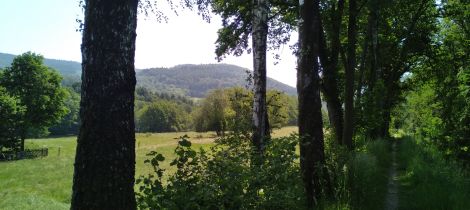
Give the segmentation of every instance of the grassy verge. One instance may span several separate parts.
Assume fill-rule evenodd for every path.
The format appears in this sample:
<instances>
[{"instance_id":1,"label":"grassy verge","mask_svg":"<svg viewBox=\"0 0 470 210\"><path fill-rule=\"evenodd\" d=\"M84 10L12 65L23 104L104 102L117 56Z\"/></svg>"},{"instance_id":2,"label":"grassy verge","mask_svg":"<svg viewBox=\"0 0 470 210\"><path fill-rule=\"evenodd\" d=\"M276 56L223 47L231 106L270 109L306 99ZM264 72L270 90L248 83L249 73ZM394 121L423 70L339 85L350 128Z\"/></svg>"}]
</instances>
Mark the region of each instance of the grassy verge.
<instances>
[{"instance_id":1,"label":"grassy verge","mask_svg":"<svg viewBox=\"0 0 470 210\"><path fill-rule=\"evenodd\" d=\"M399 170L401 170L399 195L400 203L400 209L443 209L464 210L470 208L470 180L468 172L465 173L461 168L458 163L451 161L445 159L441 152L430 146L424 144L419 144L411 138L404 138L400 143L398 156Z\"/></svg>"},{"instance_id":2,"label":"grassy verge","mask_svg":"<svg viewBox=\"0 0 470 210\"><path fill-rule=\"evenodd\" d=\"M388 173L391 159L390 152L390 145L388 141L382 140L376 140L374 141L364 142L353 152L348 152L332 148L327 148L327 156L334 157L335 160L330 160L329 163L334 180L335 188L335 201L327 204L326 209L362 209L367 210L384 209L384 202L387 191Z\"/></svg>"},{"instance_id":3,"label":"grassy verge","mask_svg":"<svg viewBox=\"0 0 470 210\"><path fill-rule=\"evenodd\" d=\"M364 148L355 154L352 165L354 177L352 195L352 203L355 208L353 209L383 209L384 207L385 196L387 192L388 174L391 159L390 152L390 145L388 141L379 139L375 141L367 143Z\"/></svg>"}]
</instances>

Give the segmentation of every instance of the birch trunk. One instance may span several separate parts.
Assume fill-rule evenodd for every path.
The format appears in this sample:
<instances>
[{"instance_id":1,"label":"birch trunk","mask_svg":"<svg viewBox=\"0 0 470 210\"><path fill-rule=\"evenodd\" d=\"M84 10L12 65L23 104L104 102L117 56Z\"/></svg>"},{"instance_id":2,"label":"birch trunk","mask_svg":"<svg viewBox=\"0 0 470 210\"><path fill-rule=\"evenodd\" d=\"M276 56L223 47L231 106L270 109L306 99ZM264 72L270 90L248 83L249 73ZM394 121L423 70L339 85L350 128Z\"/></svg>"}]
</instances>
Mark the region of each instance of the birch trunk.
<instances>
[{"instance_id":1,"label":"birch trunk","mask_svg":"<svg viewBox=\"0 0 470 210\"><path fill-rule=\"evenodd\" d=\"M266 138L269 138L269 124L267 115L266 96L266 57L267 45L268 23L268 15L269 9L267 0L254 0L253 9L253 30L252 34L253 54L253 80L254 88L253 86L254 95L252 119L253 123L253 132L252 141L258 153L263 155Z\"/></svg>"}]
</instances>

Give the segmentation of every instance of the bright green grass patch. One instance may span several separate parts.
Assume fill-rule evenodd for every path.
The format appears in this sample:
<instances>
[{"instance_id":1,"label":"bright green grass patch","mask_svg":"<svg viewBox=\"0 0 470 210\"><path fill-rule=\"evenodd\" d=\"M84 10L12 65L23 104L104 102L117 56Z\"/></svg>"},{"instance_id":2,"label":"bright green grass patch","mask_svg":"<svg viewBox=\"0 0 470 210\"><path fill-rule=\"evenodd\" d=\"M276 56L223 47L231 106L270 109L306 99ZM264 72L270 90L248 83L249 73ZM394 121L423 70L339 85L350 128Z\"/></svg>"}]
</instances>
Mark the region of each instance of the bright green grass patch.
<instances>
[{"instance_id":1,"label":"bright green grass patch","mask_svg":"<svg viewBox=\"0 0 470 210\"><path fill-rule=\"evenodd\" d=\"M76 136L70 137L26 140L27 148L49 148L49 156L44 158L33 159L8 162L0 162L0 210L12 209L16 210L21 209L69 209L70 205L73 174L73 165L75 156L76 142ZM136 176L147 174L152 172L151 167L143 163L146 158L146 154L151 151L155 150L164 155L167 160L161 165L171 173L174 169L169 166L170 161L176 156L172 153L176 147L179 136L188 135L195 148L208 148L213 142L216 136L213 132L204 133L188 132L180 132L178 133L170 133L136 134ZM275 137L288 135L298 129L295 127L287 127L275 131L273 135Z\"/></svg>"}]
</instances>

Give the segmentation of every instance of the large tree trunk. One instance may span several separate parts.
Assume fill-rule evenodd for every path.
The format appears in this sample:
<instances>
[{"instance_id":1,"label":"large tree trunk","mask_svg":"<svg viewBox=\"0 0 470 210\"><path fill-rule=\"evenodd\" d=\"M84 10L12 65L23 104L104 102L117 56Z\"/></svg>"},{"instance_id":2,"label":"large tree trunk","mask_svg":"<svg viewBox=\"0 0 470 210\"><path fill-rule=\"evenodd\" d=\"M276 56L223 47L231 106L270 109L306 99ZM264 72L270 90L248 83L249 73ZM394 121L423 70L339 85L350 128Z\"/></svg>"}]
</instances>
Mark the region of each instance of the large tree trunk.
<instances>
[{"instance_id":1,"label":"large tree trunk","mask_svg":"<svg viewBox=\"0 0 470 210\"><path fill-rule=\"evenodd\" d=\"M378 11L378 4L377 0L372 0L370 3L370 10L371 14L369 21L371 21L371 31L372 37L371 35L372 41L371 54L371 66L369 82L369 86L370 90L373 90L375 86L377 80L381 78L381 75L378 62Z\"/></svg>"},{"instance_id":2,"label":"large tree trunk","mask_svg":"<svg viewBox=\"0 0 470 210\"><path fill-rule=\"evenodd\" d=\"M299 0L300 6L299 35L299 49L297 79L297 86L299 105L299 115L298 119L299 133L301 138L300 147L300 159L301 171L306 192L308 208L312 208L316 205L321 192L321 184L322 170L325 159L324 154L323 124L322 119L319 78L318 47L320 24L319 18L315 18L315 13L319 13L319 4L318 0Z\"/></svg>"},{"instance_id":3,"label":"large tree trunk","mask_svg":"<svg viewBox=\"0 0 470 210\"><path fill-rule=\"evenodd\" d=\"M263 155L266 138L269 138L269 124L267 115L266 96L266 54L267 48L268 20L268 13L269 9L267 0L254 0L253 11L253 30L252 35L253 49L253 53L254 77L253 75L254 89L253 114L252 121L253 119L253 132L252 141L258 153Z\"/></svg>"},{"instance_id":4,"label":"large tree trunk","mask_svg":"<svg viewBox=\"0 0 470 210\"><path fill-rule=\"evenodd\" d=\"M82 43L82 90L80 108L81 124L77 143L71 209L136 209L134 190L135 158L134 91L136 82L134 67L134 62L138 0L87 0L85 8L85 22Z\"/></svg>"},{"instance_id":5,"label":"large tree trunk","mask_svg":"<svg viewBox=\"0 0 470 210\"><path fill-rule=\"evenodd\" d=\"M354 106L353 102L354 96L354 76L356 64L356 37L357 33L356 28L356 21L357 17L356 0L349 0L349 12L348 35L348 47L347 66L345 74L346 79L345 90L345 114L344 119L343 142L349 149L353 149L353 141L352 141L354 129Z\"/></svg>"},{"instance_id":6,"label":"large tree trunk","mask_svg":"<svg viewBox=\"0 0 470 210\"><path fill-rule=\"evenodd\" d=\"M337 8L336 8L332 17L333 26L332 27L331 54L328 59L325 36L323 33L323 27L321 22L320 25L320 48L319 55L323 70L323 83L322 88L327 105L329 120L332 126L336 139L339 144L342 144L343 124L343 109L339 98L338 77L338 65L340 45L340 38L341 22L343 14L344 4L344 0L339 0ZM316 14L316 16L321 21L320 13Z\"/></svg>"},{"instance_id":7,"label":"large tree trunk","mask_svg":"<svg viewBox=\"0 0 470 210\"><path fill-rule=\"evenodd\" d=\"M361 103L360 105L362 95L362 91L364 84L363 85L364 79L364 72L366 68L367 57L369 52L368 52L370 44L370 40L372 35L372 12L370 12L368 16L368 20L367 29L364 40L362 50L360 61L359 73L356 92L356 102L355 104L356 110L361 111Z\"/></svg>"}]
</instances>

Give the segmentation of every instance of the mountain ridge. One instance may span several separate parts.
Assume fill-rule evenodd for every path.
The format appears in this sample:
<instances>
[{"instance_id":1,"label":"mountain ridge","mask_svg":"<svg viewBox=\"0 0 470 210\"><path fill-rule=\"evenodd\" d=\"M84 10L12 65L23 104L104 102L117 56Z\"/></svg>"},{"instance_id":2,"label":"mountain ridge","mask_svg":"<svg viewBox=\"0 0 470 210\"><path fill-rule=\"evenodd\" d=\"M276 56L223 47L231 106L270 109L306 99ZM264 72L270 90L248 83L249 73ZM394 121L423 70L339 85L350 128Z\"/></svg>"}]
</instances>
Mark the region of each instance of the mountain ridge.
<instances>
[{"instance_id":1,"label":"mountain ridge","mask_svg":"<svg viewBox=\"0 0 470 210\"><path fill-rule=\"evenodd\" d=\"M248 87L249 83L247 79L251 77L247 74L253 72L248 69L229 64L180 64L173 67L167 68L156 68L136 69L137 87L145 87L155 92L176 94L199 98L205 96L209 91L213 89L234 87L239 86L244 87ZM61 73L66 78L78 78L81 74L81 63L74 61L69 61L44 58L45 65L55 69ZM296 89L293 87L268 77L267 82L268 89L276 89L290 95L296 95ZM15 55L3 53L0 53L0 69L10 65Z\"/></svg>"}]
</instances>

